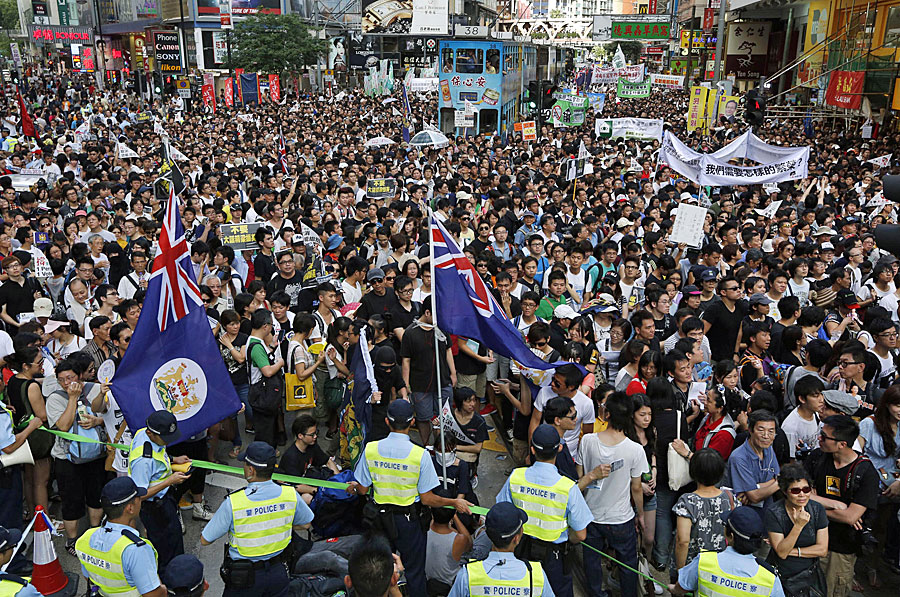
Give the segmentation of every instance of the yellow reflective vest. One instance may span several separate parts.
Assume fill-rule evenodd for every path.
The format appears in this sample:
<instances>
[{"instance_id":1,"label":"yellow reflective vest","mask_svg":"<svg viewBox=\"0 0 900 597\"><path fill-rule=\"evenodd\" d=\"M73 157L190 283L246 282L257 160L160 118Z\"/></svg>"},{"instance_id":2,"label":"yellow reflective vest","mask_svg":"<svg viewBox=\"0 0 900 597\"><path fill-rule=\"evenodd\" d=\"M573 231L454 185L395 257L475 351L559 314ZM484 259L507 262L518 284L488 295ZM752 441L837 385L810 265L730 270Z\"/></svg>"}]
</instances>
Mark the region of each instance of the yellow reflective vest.
<instances>
[{"instance_id":1,"label":"yellow reflective vest","mask_svg":"<svg viewBox=\"0 0 900 597\"><path fill-rule=\"evenodd\" d=\"M530 562L532 569L530 576L528 572L521 580L500 580L491 578L485 570L483 562L477 561L466 565L468 576L468 588L470 597L486 597L500 595L520 595L524 597L543 594L543 589L545 578L541 566L538 562ZM531 588L531 593L527 592Z\"/></svg>"},{"instance_id":2,"label":"yellow reflective vest","mask_svg":"<svg viewBox=\"0 0 900 597\"><path fill-rule=\"evenodd\" d=\"M279 553L287 547L291 539L292 529L297 503L297 492L292 486L283 486L281 490L281 494L272 499L251 502L244 489L230 496L234 530L231 535L230 544L242 556L249 559L260 558Z\"/></svg>"},{"instance_id":3,"label":"yellow reflective vest","mask_svg":"<svg viewBox=\"0 0 900 597\"><path fill-rule=\"evenodd\" d=\"M532 483L527 480L525 474L527 467L515 469L509 476L509 488L513 503L528 514L528 519L524 526L524 533L535 538L550 542L556 541L567 528L568 524L566 513L569 493L575 482L568 478L563 476L555 483L549 486Z\"/></svg>"},{"instance_id":4,"label":"yellow reflective vest","mask_svg":"<svg viewBox=\"0 0 900 597\"><path fill-rule=\"evenodd\" d=\"M148 489L166 480L172 473L171 463L164 447L161 450L148 439L145 441L151 443L151 452L149 457L158 462L164 467L165 473L161 478L151 481ZM129 452L128 461L128 474L132 477L132 467L135 460L142 457L146 457L145 454L144 442L138 445L135 440L132 444ZM143 428L134 434L135 439L142 432L147 430Z\"/></svg>"},{"instance_id":5,"label":"yellow reflective vest","mask_svg":"<svg viewBox=\"0 0 900 597\"><path fill-rule=\"evenodd\" d=\"M763 566L759 566L755 575L751 577L741 577L724 572L719 565L717 552L703 552L699 555L698 578L698 596L703 597L766 597L772 594L774 588L776 576Z\"/></svg>"},{"instance_id":6,"label":"yellow reflective vest","mask_svg":"<svg viewBox=\"0 0 900 597\"><path fill-rule=\"evenodd\" d=\"M76 542L75 546L78 557L87 572L91 581L98 586L101 594L110 597L140 597L141 593L134 587L130 586L127 582L122 564L123 551L129 546L135 544L134 540L122 534L108 552L90 547L90 540L94 533L102 530L102 527L88 529ZM143 539L144 542L153 547L149 540Z\"/></svg>"},{"instance_id":7,"label":"yellow reflective vest","mask_svg":"<svg viewBox=\"0 0 900 597\"><path fill-rule=\"evenodd\" d=\"M378 449L379 440L365 445L365 457L373 483L374 499L377 504L403 506L409 506L413 504L418 496L418 480L424 448L413 445L407 457L402 459L388 458L379 454Z\"/></svg>"}]
</instances>

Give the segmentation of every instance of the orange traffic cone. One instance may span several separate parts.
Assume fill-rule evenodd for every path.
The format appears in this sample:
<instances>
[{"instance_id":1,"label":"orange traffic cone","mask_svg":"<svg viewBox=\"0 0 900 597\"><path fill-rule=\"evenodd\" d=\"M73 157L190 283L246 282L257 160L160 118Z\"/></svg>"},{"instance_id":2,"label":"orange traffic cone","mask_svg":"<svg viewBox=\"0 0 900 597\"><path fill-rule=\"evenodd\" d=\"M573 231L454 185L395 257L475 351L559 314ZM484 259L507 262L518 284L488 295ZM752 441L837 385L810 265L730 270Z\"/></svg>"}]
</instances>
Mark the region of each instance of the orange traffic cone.
<instances>
[{"instance_id":1,"label":"orange traffic cone","mask_svg":"<svg viewBox=\"0 0 900 597\"><path fill-rule=\"evenodd\" d=\"M42 506L38 505L35 509L33 564L31 583L42 595L50 595L65 589L69 583L69 578L63 571L52 542L51 535Z\"/></svg>"}]
</instances>

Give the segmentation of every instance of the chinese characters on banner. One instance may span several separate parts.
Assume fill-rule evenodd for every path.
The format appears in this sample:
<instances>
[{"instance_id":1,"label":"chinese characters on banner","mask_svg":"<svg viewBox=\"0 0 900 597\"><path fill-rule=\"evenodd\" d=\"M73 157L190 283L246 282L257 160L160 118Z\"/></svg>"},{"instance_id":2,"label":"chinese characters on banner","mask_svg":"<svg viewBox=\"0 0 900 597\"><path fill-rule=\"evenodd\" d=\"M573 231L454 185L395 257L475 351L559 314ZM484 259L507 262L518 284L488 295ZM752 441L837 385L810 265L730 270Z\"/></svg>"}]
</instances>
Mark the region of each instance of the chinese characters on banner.
<instances>
[{"instance_id":1,"label":"chinese characters on banner","mask_svg":"<svg viewBox=\"0 0 900 597\"><path fill-rule=\"evenodd\" d=\"M836 70L831 73L829 84L825 96L825 103L832 106L849 109L860 109L864 83L865 73L861 72L845 71Z\"/></svg>"},{"instance_id":2,"label":"chinese characters on banner","mask_svg":"<svg viewBox=\"0 0 900 597\"><path fill-rule=\"evenodd\" d=\"M376 178L366 180L366 196L370 199L387 199L392 198L396 195L397 185L396 179L390 178Z\"/></svg>"},{"instance_id":3,"label":"chinese characters on banner","mask_svg":"<svg viewBox=\"0 0 900 597\"><path fill-rule=\"evenodd\" d=\"M230 78L225 79L224 86L224 101L227 107L234 107L234 86L233 79L229 77Z\"/></svg>"},{"instance_id":4,"label":"chinese characters on banner","mask_svg":"<svg viewBox=\"0 0 900 597\"><path fill-rule=\"evenodd\" d=\"M215 114L216 110L216 102L215 93L213 85L209 84L204 84L201 88L202 97L204 105L210 107L213 114Z\"/></svg>"},{"instance_id":5,"label":"chinese characters on banner","mask_svg":"<svg viewBox=\"0 0 900 597\"><path fill-rule=\"evenodd\" d=\"M227 38L225 33L220 31L212 31L213 55L213 59L216 64L225 64L227 59Z\"/></svg>"},{"instance_id":6,"label":"chinese characters on banner","mask_svg":"<svg viewBox=\"0 0 900 597\"><path fill-rule=\"evenodd\" d=\"M33 41L38 43L45 42L73 42L78 43L93 44L94 38L91 27L75 27L46 25L44 26L29 24L28 29L29 35Z\"/></svg>"},{"instance_id":7,"label":"chinese characters on banner","mask_svg":"<svg viewBox=\"0 0 900 597\"><path fill-rule=\"evenodd\" d=\"M612 39L669 39L670 25L666 23L648 23L626 22L612 22Z\"/></svg>"},{"instance_id":8,"label":"chinese characters on banner","mask_svg":"<svg viewBox=\"0 0 900 597\"><path fill-rule=\"evenodd\" d=\"M448 33L449 11L449 3L441 0L413 0L412 21L409 33L414 34L445 35Z\"/></svg>"},{"instance_id":9,"label":"chinese characters on banner","mask_svg":"<svg viewBox=\"0 0 900 597\"><path fill-rule=\"evenodd\" d=\"M271 100L276 103L281 100L280 87L280 82L279 75L268 74L269 88L269 92Z\"/></svg>"},{"instance_id":10,"label":"chinese characters on banner","mask_svg":"<svg viewBox=\"0 0 900 597\"><path fill-rule=\"evenodd\" d=\"M691 88L688 112L687 127L688 132L693 131L699 128L704 129L707 123L706 112L708 101L708 95L710 91L707 87L695 86Z\"/></svg>"},{"instance_id":11,"label":"chinese characters on banner","mask_svg":"<svg viewBox=\"0 0 900 597\"><path fill-rule=\"evenodd\" d=\"M672 89L679 89L684 87L684 75L672 75L650 74L649 76L652 87L658 87Z\"/></svg>"},{"instance_id":12,"label":"chinese characters on banner","mask_svg":"<svg viewBox=\"0 0 900 597\"><path fill-rule=\"evenodd\" d=\"M524 141L537 141L536 121L526 121L522 123L522 133Z\"/></svg>"},{"instance_id":13,"label":"chinese characters on banner","mask_svg":"<svg viewBox=\"0 0 900 597\"><path fill-rule=\"evenodd\" d=\"M740 22L728 24L725 72L734 73L737 79L755 79L767 74L768 41L771 28L771 22Z\"/></svg>"},{"instance_id":14,"label":"chinese characters on banner","mask_svg":"<svg viewBox=\"0 0 900 597\"><path fill-rule=\"evenodd\" d=\"M619 79L617 86L617 97L622 98L638 98L649 97L651 89L651 81L648 79L641 83L631 83L623 79Z\"/></svg>"},{"instance_id":15,"label":"chinese characters on banner","mask_svg":"<svg viewBox=\"0 0 900 597\"><path fill-rule=\"evenodd\" d=\"M258 244L255 239L255 233L262 224L260 223L243 223L241 224L224 224L220 226L220 238L223 244L233 248L235 252L245 250L254 250L259 248Z\"/></svg>"}]
</instances>

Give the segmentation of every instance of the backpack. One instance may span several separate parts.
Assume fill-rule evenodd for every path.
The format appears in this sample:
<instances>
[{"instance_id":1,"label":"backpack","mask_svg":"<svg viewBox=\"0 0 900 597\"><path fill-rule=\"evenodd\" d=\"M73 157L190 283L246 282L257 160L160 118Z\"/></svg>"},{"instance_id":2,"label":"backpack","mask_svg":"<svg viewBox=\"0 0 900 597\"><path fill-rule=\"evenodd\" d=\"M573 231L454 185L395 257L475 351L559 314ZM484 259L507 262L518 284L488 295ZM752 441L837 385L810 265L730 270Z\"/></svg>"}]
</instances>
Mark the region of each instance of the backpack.
<instances>
[{"instance_id":1,"label":"backpack","mask_svg":"<svg viewBox=\"0 0 900 597\"><path fill-rule=\"evenodd\" d=\"M362 533L362 506L364 502L359 496L348 494L345 490L325 487L319 487L309 506L314 514L312 529L319 537L328 538ZM333 476L328 480L341 483L348 483L355 480L352 470L345 470Z\"/></svg>"},{"instance_id":2,"label":"backpack","mask_svg":"<svg viewBox=\"0 0 900 597\"><path fill-rule=\"evenodd\" d=\"M66 449L66 459L75 464L80 464L93 461L105 455L106 449L105 445L101 443L67 440L69 445ZM102 427L93 427L88 429L84 429L79 425L80 415L76 410L75 418L71 428L67 432L102 442L106 437L101 435ZM58 389L54 394L62 396L68 400L68 394ZM78 401L80 405L85 404L80 400Z\"/></svg>"}]
</instances>

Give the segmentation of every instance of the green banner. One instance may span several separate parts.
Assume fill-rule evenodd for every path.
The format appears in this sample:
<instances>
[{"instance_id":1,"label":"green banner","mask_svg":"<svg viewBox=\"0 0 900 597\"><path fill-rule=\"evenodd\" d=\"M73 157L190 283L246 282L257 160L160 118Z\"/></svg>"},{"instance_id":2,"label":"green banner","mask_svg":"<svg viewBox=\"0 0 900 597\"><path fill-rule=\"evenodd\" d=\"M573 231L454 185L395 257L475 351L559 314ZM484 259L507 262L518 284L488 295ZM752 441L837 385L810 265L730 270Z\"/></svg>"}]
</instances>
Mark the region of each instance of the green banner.
<instances>
[{"instance_id":1,"label":"green banner","mask_svg":"<svg viewBox=\"0 0 900 597\"><path fill-rule=\"evenodd\" d=\"M617 86L617 97L621 99L634 98L640 98L649 97L651 89L651 82L648 77L643 83L631 83L621 78L619 78Z\"/></svg>"},{"instance_id":2,"label":"green banner","mask_svg":"<svg viewBox=\"0 0 900 597\"><path fill-rule=\"evenodd\" d=\"M670 33L670 25L667 23L657 23L619 22L613 21L611 27L611 38L632 40L637 39L669 39Z\"/></svg>"},{"instance_id":3,"label":"green banner","mask_svg":"<svg viewBox=\"0 0 900 597\"><path fill-rule=\"evenodd\" d=\"M589 101L587 97L574 96L570 99L558 99L551 108L551 119L555 127L566 127L581 126L584 122L587 109L589 105Z\"/></svg>"}]
</instances>

